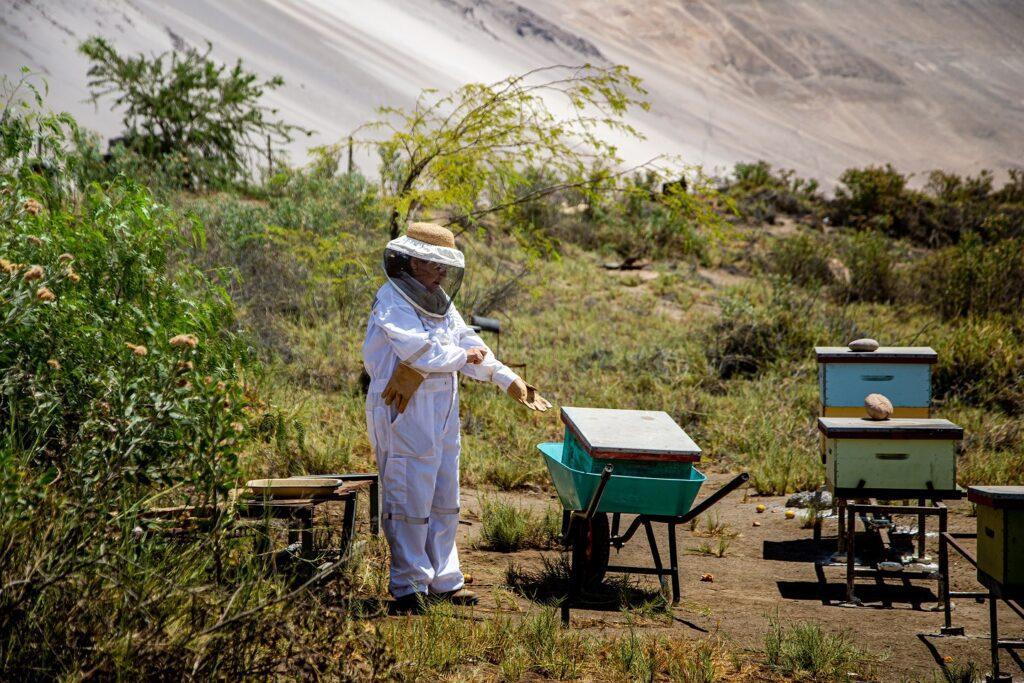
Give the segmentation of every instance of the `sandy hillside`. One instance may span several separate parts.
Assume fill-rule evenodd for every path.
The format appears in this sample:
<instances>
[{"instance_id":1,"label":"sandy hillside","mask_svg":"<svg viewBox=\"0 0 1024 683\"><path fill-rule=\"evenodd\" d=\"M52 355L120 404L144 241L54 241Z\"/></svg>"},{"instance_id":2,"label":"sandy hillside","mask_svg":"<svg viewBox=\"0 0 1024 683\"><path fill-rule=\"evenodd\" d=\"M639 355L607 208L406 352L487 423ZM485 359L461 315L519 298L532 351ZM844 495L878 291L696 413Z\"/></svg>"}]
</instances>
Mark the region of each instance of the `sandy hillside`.
<instances>
[{"instance_id":1,"label":"sandy hillside","mask_svg":"<svg viewBox=\"0 0 1024 683\"><path fill-rule=\"evenodd\" d=\"M309 144L332 142L373 116L376 105L408 103L422 87L447 88L469 80L491 80L535 66L556 63L627 63L647 81L653 108L633 122L648 134L647 141L623 147L627 160L637 162L661 152L683 154L688 161L714 167L761 157L828 181L847 166L888 160L911 172L940 167L966 172L988 167L1005 170L1024 159L1024 21L1024 4L1010 0L813 2L809 0L652 0L644 4L621 0L225 0L6 0L0 20L0 70L12 75L24 64L47 75L52 106L68 110L108 137L120 131L117 113L87 104L85 62L75 48L88 35L107 35L122 49L156 51L212 42L218 59L240 58L262 74L282 74L288 85L271 98L286 119L317 130L315 137L295 142L292 152L300 160Z\"/></svg>"}]
</instances>

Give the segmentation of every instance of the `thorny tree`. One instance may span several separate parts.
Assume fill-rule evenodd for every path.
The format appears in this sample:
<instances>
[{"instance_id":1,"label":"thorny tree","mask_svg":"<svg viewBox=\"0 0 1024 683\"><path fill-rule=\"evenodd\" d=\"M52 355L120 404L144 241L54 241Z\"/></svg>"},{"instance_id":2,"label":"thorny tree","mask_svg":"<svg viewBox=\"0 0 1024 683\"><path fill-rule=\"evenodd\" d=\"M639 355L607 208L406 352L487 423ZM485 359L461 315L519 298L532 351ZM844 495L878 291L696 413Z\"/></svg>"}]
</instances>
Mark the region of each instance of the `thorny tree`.
<instances>
[{"instance_id":1,"label":"thorny tree","mask_svg":"<svg viewBox=\"0 0 1024 683\"><path fill-rule=\"evenodd\" d=\"M635 138L643 136L623 118L631 107L647 108L641 81L624 66L602 67L583 65L542 67L489 84L470 83L440 97L436 90L424 90L410 109L383 107L378 111L382 118L362 129L385 134L382 138L365 140L380 153L383 196L390 213L389 226L392 239L399 234L402 222L414 212L437 209L451 216L450 222L472 227L481 215L539 198L562 189L575 188L584 194L597 188L621 162L616 147L602 136L609 133ZM545 168L545 177L553 179L551 184L538 186L532 169Z\"/></svg>"}]
</instances>

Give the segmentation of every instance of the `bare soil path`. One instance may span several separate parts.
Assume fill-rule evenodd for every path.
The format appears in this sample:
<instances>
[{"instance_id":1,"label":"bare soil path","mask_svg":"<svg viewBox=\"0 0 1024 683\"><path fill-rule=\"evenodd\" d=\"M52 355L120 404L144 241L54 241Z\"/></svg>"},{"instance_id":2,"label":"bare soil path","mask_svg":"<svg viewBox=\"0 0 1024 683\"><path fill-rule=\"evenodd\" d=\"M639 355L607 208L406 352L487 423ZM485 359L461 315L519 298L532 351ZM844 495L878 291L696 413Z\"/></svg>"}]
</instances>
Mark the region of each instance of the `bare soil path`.
<instances>
[{"instance_id":1,"label":"bare soil path","mask_svg":"<svg viewBox=\"0 0 1024 683\"><path fill-rule=\"evenodd\" d=\"M843 568L826 568L826 586L816 578L814 560L835 551L835 518L826 519L822 543L814 543L811 530L801 528L800 516L786 520L783 497L744 497L742 490L733 493L711 511L737 534L721 558L695 552L695 548L708 539L695 536L688 527L679 529L682 602L672 610L673 619L639 618L627 611L573 610L573 626L610 635L630 629L701 638L713 633L734 650L756 652L762 648L770 617L777 615L782 624L812 621L832 631L849 631L864 650L885 657L883 680L942 680L940 663L976 662L979 672L988 671L987 607L972 600L955 600L954 624L966 626L967 637L928 637L938 632L944 618L935 598L936 583L919 581L909 590L893 580L888 587L876 587L861 579L858 591L867 605L856 608L838 606L845 593ZM475 516L481 495L506 495L517 505L539 509L558 504L552 492L497 494L463 490L464 521L460 528L459 544L464 570L473 576L473 588L481 595L480 611L491 611L511 599L505 589L505 572L510 563L535 571L543 567L543 558L557 559L558 550L499 553L476 549L480 524ZM641 532L611 559L613 563L652 566L650 552ZM972 567L954 558L951 569L953 590L978 590ZM957 531L974 531L975 521L966 502L951 502L950 529ZM1006 611L1002 631L1006 637L1024 636L1024 625ZM711 473L702 493L706 495L728 481L729 475ZM663 525L656 525L662 558L667 559L667 533ZM652 577L634 577L644 587L655 591L658 581ZM929 554L937 556L937 538L929 527ZM1024 676L1005 654L1004 665L1017 676ZM704 573L713 574L713 582L700 581ZM527 608L530 601L517 596L520 607ZM896 523L914 524L911 518L899 518ZM758 504L766 505L765 513L755 511ZM832 605L822 603L825 596L832 599Z\"/></svg>"}]
</instances>

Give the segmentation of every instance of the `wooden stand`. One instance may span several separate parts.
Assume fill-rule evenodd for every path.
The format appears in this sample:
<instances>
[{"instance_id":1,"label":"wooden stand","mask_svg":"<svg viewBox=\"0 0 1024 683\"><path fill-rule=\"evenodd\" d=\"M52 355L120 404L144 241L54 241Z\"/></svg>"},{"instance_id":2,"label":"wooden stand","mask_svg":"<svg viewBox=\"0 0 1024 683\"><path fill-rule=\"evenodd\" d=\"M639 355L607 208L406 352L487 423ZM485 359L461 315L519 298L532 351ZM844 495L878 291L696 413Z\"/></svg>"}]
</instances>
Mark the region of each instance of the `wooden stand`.
<instances>
[{"instance_id":1,"label":"wooden stand","mask_svg":"<svg viewBox=\"0 0 1024 683\"><path fill-rule=\"evenodd\" d=\"M305 499L262 499L240 500L238 504L239 516L248 519L263 519L266 523L266 532L257 536L255 552L260 556L269 552L269 523L271 519L282 519L288 521L288 536L289 544L300 542L300 556L304 561L313 559L315 551L313 531L313 521L316 508L324 503L333 502L343 502L344 506L340 545L338 549L339 557L343 557L349 547L354 536L354 523L357 495L360 490L369 487L369 481L352 481L344 483L331 494Z\"/></svg>"}]
</instances>

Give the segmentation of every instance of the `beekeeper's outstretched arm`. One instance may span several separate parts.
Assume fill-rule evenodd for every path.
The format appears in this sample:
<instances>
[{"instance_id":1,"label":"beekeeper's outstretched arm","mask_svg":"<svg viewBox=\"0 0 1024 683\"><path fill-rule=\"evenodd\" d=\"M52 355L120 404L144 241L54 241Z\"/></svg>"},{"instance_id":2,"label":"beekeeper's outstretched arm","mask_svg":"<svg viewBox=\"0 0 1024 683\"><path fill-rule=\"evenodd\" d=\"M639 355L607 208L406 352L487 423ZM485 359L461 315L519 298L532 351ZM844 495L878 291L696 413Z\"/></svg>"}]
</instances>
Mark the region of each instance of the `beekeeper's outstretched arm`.
<instances>
[{"instance_id":1,"label":"beekeeper's outstretched arm","mask_svg":"<svg viewBox=\"0 0 1024 683\"><path fill-rule=\"evenodd\" d=\"M466 375L476 380L494 383L516 400L534 410L545 411L551 407L551 403L542 397L532 385L528 385L514 372L498 360L475 331L466 324L458 311L452 310L459 346L465 349L484 348L487 352L482 362L474 365L466 365L460 370Z\"/></svg>"}]
</instances>

